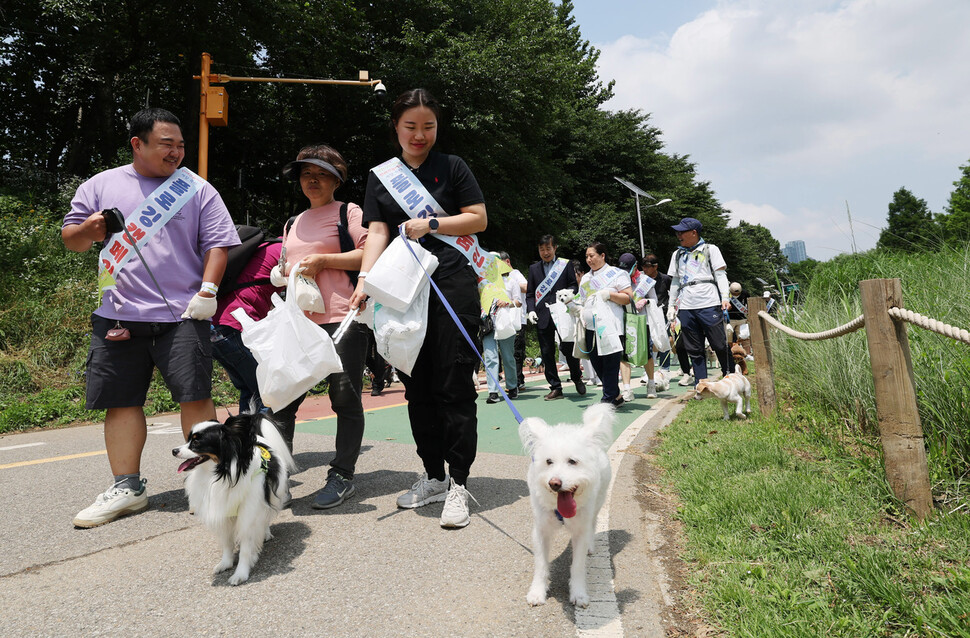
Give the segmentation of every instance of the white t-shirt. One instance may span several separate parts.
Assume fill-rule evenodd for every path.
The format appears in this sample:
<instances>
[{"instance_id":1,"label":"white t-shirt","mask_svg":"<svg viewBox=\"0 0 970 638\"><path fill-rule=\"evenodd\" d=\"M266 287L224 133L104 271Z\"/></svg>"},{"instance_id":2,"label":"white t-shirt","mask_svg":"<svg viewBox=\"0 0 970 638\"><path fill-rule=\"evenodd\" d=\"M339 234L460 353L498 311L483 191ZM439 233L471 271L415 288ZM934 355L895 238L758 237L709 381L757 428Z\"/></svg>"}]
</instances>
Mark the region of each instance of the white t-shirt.
<instances>
[{"instance_id":1,"label":"white t-shirt","mask_svg":"<svg viewBox=\"0 0 970 638\"><path fill-rule=\"evenodd\" d=\"M506 290L510 298L513 302L517 301L521 303L521 324L525 325L527 321L527 313L525 293L521 291L521 284L526 284L527 281L520 271L514 269L504 278L506 286Z\"/></svg>"},{"instance_id":2,"label":"white t-shirt","mask_svg":"<svg viewBox=\"0 0 970 638\"><path fill-rule=\"evenodd\" d=\"M718 247L711 244L706 244L710 258L709 265L702 249L697 249L688 254L679 250L675 251L671 258L668 273L679 284L679 296L680 302L679 309L692 310L721 305L721 299L720 292L716 284L713 272L720 269L726 269L726 264ZM710 280L710 283L699 283L692 285L686 285L695 280ZM676 303L672 298L669 303ZM678 258L680 262L678 270Z\"/></svg>"}]
</instances>

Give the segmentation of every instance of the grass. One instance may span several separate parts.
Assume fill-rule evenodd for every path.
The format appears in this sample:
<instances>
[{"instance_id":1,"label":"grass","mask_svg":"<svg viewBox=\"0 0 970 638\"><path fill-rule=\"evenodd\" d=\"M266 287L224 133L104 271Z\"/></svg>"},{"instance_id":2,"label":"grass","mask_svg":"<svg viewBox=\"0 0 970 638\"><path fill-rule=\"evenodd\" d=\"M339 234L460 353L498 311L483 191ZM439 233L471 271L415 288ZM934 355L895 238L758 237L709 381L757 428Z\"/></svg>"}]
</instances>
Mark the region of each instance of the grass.
<instances>
[{"instance_id":1,"label":"grass","mask_svg":"<svg viewBox=\"0 0 970 638\"><path fill-rule=\"evenodd\" d=\"M958 248L942 247L933 253L909 255L872 251L863 254L842 256L819 266L797 314L787 317L784 322L801 331L816 332L839 326L862 313L858 281L873 278L900 278L905 307L948 324L967 329L970 322L970 295L965 294L970 276L970 244ZM830 437L854 437L872 441L877 432L873 384L864 330L840 338L815 342L794 340L773 329L771 335L778 391L800 401L823 406L836 416L818 425ZM927 443L931 477L936 494L963 491L970 472L970 346L910 324L907 330L912 357L920 416Z\"/></svg>"},{"instance_id":2,"label":"grass","mask_svg":"<svg viewBox=\"0 0 970 638\"><path fill-rule=\"evenodd\" d=\"M922 524L911 524L887 488L878 457L863 448L851 449L821 435L816 421L829 416L813 407L791 407L782 421L772 419L723 422L717 402L692 402L663 433L657 456L671 487L679 494L681 504L676 515L684 525L691 583L712 622L730 636L970 636L970 504L944 512Z\"/></svg>"}]
</instances>

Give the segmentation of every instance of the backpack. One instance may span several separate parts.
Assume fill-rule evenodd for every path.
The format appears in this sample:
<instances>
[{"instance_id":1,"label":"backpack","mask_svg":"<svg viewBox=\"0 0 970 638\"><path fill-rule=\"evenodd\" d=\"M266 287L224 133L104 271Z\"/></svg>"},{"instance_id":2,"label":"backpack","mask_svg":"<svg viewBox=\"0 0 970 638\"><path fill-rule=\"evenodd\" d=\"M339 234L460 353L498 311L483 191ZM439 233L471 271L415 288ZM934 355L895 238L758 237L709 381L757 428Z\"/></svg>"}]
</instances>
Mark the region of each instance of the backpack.
<instances>
[{"instance_id":1,"label":"backpack","mask_svg":"<svg viewBox=\"0 0 970 638\"><path fill-rule=\"evenodd\" d=\"M344 201L341 205L339 213L339 222L337 227L339 243L341 252L348 252L356 249L356 245L349 232L348 225L348 204ZM349 278L352 286L356 288L358 281L359 271L345 271ZM284 236L287 230L295 221L300 216L298 215L288 219L284 226Z\"/></svg>"},{"instance_id":2,"label":"backpack","mask_svg":"<svg viewBox=\"0 0 970 638\"><path fill-rule=\"evenodd\" d=\"M281 242L280 238L274 237L262 229L257 227L237 224L235 227L242 243L229 248L226 268L216 297L221 298L236 290L270 283L270 278L261 278L241 283L237 282L239 275L259 248L266 245Z\"/></svg>"}]
</instances>

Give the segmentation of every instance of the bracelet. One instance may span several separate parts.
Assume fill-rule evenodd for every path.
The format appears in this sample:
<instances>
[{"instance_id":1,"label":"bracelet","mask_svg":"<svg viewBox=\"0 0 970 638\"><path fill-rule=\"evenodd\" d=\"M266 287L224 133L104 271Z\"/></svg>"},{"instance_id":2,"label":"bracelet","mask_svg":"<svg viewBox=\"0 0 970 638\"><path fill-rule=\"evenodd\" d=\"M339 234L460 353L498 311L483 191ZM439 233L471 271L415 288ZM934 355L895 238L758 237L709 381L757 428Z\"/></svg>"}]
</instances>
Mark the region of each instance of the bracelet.
<instances>
[{"instance_id":1,"label":"bracelet","mask_svg":"<svg viewBox=\"0 0 970 638\"><path fill-rule=\"evenodd\" d=\"M369 273L369 271L360 271L358 274L358 279L366 278Z\"/></svg>"},{"instance_id":2,"label":"bracelet","mask_svg":"<svg viewBox=\"0 0 970 638\"><path fill-rule=\"evenodd\" d=\"M218 285L212 282L203 282L199 292L207 292L216 297L218 290Z\"/></svg>"}]
</instances>

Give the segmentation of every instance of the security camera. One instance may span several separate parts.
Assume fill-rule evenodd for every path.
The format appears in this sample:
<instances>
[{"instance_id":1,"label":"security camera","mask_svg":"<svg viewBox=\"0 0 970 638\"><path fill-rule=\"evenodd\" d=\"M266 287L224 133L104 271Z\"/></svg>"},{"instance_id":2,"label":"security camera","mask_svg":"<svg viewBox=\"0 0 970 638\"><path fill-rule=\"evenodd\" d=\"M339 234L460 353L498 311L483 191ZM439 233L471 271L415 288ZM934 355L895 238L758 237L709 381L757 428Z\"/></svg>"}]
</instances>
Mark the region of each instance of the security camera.
<instances>
[{"instance_id":1,"label":"security camera","mask_svg":"<svg viewBox=\"0 0 970 638\"><path fill-rule=\"evenodd\" d=\"M386 87L382 82L378 82L374 87L374 91L378 98L382 98L386 96Z\"/></svg>"}]
</instances>

